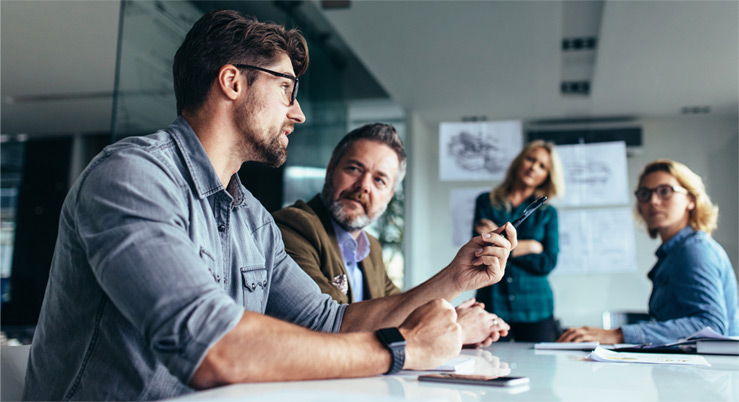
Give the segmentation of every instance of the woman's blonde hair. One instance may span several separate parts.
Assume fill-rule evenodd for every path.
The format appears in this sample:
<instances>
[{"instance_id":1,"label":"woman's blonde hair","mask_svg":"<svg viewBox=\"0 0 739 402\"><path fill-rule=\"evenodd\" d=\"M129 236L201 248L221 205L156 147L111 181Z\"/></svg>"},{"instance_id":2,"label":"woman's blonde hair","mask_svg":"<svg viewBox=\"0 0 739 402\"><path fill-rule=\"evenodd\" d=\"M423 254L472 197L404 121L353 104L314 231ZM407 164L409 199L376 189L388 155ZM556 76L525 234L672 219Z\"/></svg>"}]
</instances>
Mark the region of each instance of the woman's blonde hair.
<instances>
[{"instance_id":1,"label":"woman's blonde hair","mask_svg":"<svg viewBox=\"0 0 739 402\"><path fill-rule=\"evenodd\" d=\"M647 164L640 175L637 187L639 187L646 176L652 173L660 171L665 172L675 177L679 184L687 190L689 195L693 198L695 205L694 209L689 212L688 224L694 229L702 231L710 235L716 229L719 210L717 206L712 203L706 191L702 178L682 163L666 159L660 159ZM658 233L656 229L648 229L650 237L655 238ZM636 207L640 220L638 200Z\"/></svg>"},{"instance_id":2,"label":"woman's blonde hair","mask_svg":"<svg viewBox=\"0 0 739 402\"><path fill-rule=\"evenodd\" d=\"M541 140L536 140L527 144L524 148L514 159L508 168L505 178L502 183L493 189L490 194L491 203L498 206L508 206L509 204L507 197L513 191L517 178L517 173L524 159L529 153L538 148L543 148L549 153L550 159L550 165L548 175L545 181L535 189L534 194L537 197L545 195L550 199L564 194L564 186L561 163L553 143Z\"/></svg>"}]
</instances>

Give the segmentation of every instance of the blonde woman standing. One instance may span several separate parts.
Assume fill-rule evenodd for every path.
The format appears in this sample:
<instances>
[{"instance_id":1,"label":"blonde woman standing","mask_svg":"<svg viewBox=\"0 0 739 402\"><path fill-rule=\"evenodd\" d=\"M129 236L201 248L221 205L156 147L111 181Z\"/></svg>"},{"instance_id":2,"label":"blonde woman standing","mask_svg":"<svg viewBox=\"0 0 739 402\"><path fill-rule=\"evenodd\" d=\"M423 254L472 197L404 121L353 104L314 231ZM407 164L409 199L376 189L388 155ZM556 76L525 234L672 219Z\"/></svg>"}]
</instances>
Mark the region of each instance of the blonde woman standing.
<instances>
[{"instance_id":1,"label":"blonde woman standing","mask_svg":"<svg viewBox=\"0 0 739 402\"><path fill-rule=\"evenodd\" d=\"M535 211L518 229L519 246L513 250L506 266L505 276L499 284L479 289L476 296L477 300L485 304L486 309L508 322L511 328L509 337L518 341L537 342L555 340L558 335L553 315L553 295L547 276L556 266L558 250L558 221L556 208L548 204ZM504 181L491 192L483 193L477 197L475 206L473 236L492 230L520 216L527 205L542 195L552 198L563 193L564 187L561 174L561 164L552 143L538 140L530 143L518 154L509 167Z\"/></svg>"},{"instance_id":2,"label":"blonde woman standing","mask_svg":"<svg viewBox=\"0 0 739 402\"><path fill-rule=\"evenodd\" d=\"M564 342L597 341L604 343L665 344L686 337L705 327L711 327L714 331L726 335L739 335L739 318L737 314L737 282L731 263L725 251L710 235L717 227L718 207L712 204L707 194L701 177L679 162L663 159L648 164L641 173L635 194L637 202L636 209L652 238L660 237L662 243L656 252L658 261L647 275L654 285L649 301L649 311L652 321L628 325L608 330L589 327L574 328L565 332L558 340Z\"/></svg>"}]
</instances>

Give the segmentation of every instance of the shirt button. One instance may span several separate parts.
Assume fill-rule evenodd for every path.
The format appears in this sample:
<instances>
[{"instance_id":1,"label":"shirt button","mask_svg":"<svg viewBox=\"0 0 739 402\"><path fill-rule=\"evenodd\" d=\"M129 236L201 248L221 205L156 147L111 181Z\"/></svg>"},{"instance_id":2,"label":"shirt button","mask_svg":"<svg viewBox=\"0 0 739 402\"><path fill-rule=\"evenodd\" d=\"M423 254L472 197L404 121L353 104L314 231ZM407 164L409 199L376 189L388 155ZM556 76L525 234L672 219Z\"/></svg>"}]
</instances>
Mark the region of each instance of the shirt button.
<instances>
[{"instance_id":1,"label":"shirt button","mask_svg":"<svg viewBox=\"0 0 739 402\"><path fill-rule=\"evenodd\" d=\"M511 302L515 300L515 296L509 296L508 298Z\"/></svg>"},{"instance_id":2,"label":"shirt button","mask_svg":"<svg viewBox=\"0 0 739 402\"><path fill-rule=\"evenodd\" d=\"M508 279L507 277L507 283L511 283L513 282L513 278L509 277Z\"/></svg>"},{"instance_id":3,"label":"shirt button","mask_svg":"<svg viewBox=\"0 0 739 402\"><path fill-rule=\"evenodd\" d=\"M224 224L219 224L218 227L218 231L220 232L224 232L226 229L226 225Z\"/></svg>"}]
</instances>

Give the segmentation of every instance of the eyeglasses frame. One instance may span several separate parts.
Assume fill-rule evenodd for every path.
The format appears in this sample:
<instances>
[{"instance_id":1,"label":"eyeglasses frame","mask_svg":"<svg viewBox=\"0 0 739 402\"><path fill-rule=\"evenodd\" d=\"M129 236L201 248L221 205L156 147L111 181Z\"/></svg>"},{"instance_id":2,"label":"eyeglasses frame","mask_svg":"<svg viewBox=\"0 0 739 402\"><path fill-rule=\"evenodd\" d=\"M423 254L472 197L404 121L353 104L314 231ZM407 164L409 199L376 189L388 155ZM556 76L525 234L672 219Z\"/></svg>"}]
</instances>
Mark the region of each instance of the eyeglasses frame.
<instances>
[{"instance_id":1,"label":"eyeglasses frame","mask_svg":"<svg viewBox=\"0 0 739 402\"><path fill-rule=\"evenodd\" d=\"M240 68L244 68L253 69L271 74L271 75L292 80L294 82L294 86L290 97L289 104L291 107L294 103L298 92L299 82L299 78L291 75L278 72L258 66L246 64L234 64L235 67Z\"/></svg>"},{"instance_id":2,"label":"eyeglasses frame","mask_svg":"<svg viewBox=\"0 0 739 402\"><path fill-rule=\"evenodd\" d=\"M659 188L670 188L674 194L675 193L689 194L688 190L683 187L678 185L665 184L661 184L653 188L650 188L642 186L637 189L634 193L634 195L639 203L648 203L652 198L653 194L655 194ZM643 201L637 194L642 190L649 190L649 195ZM664 198L657 193L659 200L666 200L671 198L672 194L668 197Z\"/></svg>"}]
</instances>

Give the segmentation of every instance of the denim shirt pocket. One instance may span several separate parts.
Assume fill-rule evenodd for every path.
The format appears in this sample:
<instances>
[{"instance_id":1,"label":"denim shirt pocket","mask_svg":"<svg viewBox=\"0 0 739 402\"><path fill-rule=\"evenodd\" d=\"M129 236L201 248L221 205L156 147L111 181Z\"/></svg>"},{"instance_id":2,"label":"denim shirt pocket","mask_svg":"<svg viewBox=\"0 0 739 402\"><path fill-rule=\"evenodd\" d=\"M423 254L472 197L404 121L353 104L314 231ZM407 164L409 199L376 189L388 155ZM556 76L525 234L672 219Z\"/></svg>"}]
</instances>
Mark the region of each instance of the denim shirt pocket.
<instances>
[{"instance_id":1,"label":"denim shirt pocket","mask_svg":"<svg viewBox=\"0 0 739 402\"><path fill-rule=\"evenodd\" d=\"M212 276L214 281L220 283L223 279L220 269L216 266L215 259L211 253L207 251L204 247L200 247L199 255L201 259L205 264L208 270Z\"/></svg>"},{"instance_id":2,"label":"denim shirt pocket","mask_svg":"<svg viewBox=\"0 0 739 402\"><path fill-rule=\"evenodd\" d=\"M241 267L242 284L243 290L244 306L246 310L262 313L265 311L268 283L268 276L267 269L263 265L259 266L251 266Z\"/></svg>"}]
</instances>

